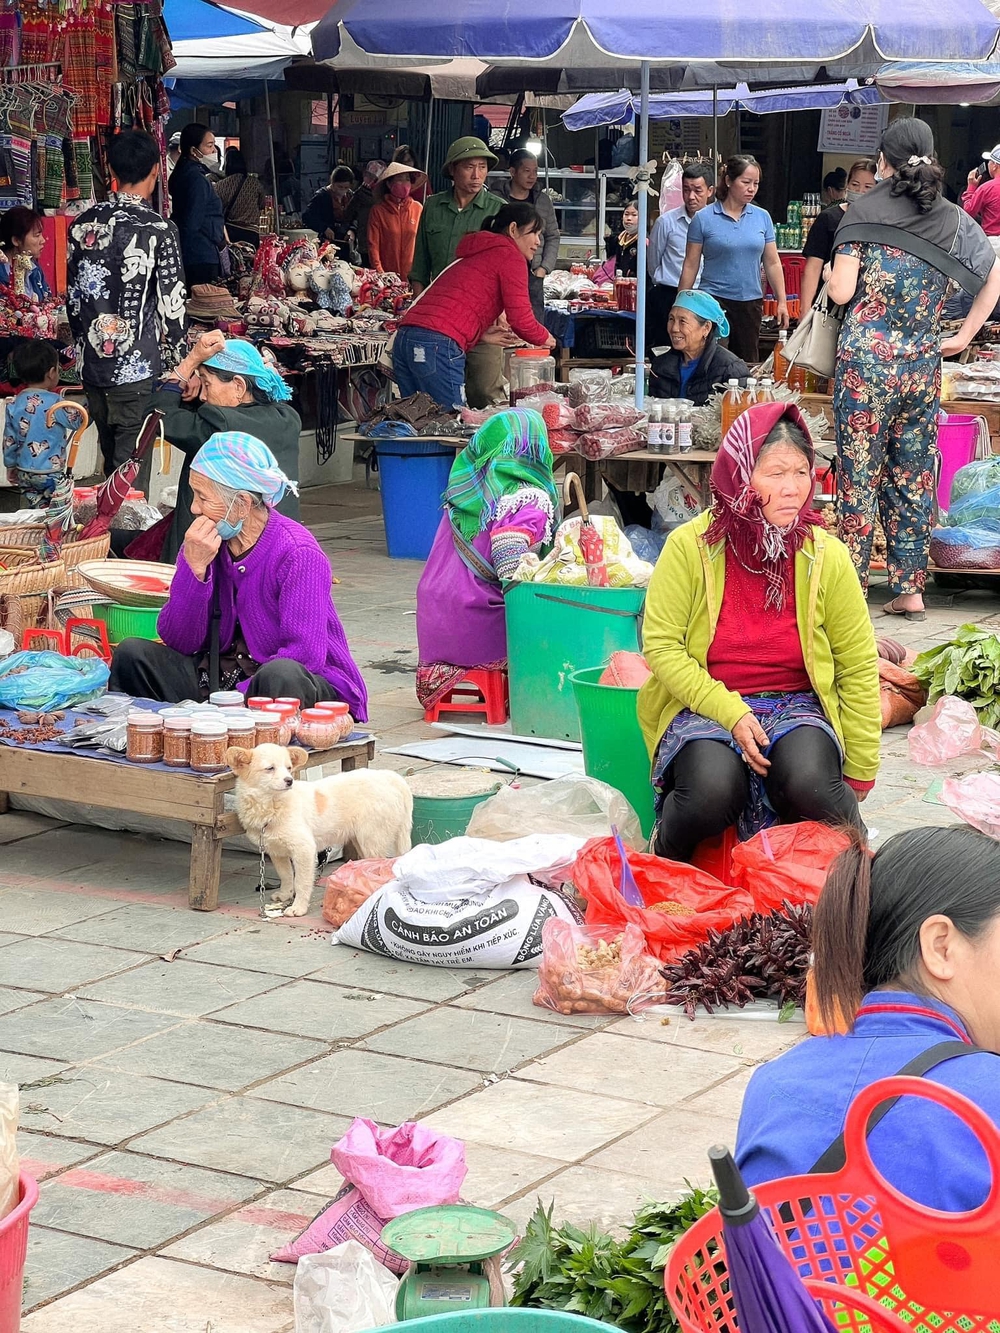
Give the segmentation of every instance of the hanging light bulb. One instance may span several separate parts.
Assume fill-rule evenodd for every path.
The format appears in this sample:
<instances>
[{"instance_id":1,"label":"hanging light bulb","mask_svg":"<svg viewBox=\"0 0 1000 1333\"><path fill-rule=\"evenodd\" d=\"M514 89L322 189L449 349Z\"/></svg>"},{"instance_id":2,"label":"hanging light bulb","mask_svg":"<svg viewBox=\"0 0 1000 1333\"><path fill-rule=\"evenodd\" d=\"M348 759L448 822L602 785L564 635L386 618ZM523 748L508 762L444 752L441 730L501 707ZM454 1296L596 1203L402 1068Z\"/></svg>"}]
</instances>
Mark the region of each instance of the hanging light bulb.
<instances>
[{"instance_id":1,"label":"hanging light bulb","mask_svg":"<svg viewBox=\"0 0 1000 1333\"><path fill-rule=\"evenodd\" d=\"M537 157L541 154L543 147L541 140L534 138L526 141L524 146L528 152Z\"/></svg>"}]
</instances>

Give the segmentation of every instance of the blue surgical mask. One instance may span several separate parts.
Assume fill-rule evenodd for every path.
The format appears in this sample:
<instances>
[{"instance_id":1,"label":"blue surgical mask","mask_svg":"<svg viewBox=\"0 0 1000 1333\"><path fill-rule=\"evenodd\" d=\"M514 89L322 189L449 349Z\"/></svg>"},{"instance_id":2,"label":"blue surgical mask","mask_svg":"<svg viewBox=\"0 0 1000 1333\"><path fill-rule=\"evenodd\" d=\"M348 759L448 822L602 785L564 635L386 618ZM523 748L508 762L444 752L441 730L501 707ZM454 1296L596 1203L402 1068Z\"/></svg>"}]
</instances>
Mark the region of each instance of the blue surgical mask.
<instances>
[{"instance_id":1,"label":"blue surgical mask","mask_svg":"<svg viewBox=\"0 0 1000 1333\"><path fill-rule=\"evenodd\" d=\"M244 523L244 519L240 519L234 523L229 520L229 513L231 512L233 501L230 505L225 517L216 524L217 531L222 540L227 541L235 538L242 530Z\"/></svg>"}]
</instances>

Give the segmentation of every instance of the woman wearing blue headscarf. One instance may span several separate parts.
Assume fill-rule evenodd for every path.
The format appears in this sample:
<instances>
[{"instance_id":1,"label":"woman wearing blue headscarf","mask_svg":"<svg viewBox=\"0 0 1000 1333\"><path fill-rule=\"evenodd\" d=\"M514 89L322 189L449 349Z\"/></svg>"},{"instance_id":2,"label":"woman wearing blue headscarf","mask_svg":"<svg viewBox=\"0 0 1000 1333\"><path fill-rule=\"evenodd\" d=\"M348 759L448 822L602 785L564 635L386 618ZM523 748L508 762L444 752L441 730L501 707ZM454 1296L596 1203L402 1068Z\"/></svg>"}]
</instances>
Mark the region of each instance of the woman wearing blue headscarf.
<instances>
[{"instance_id":1,"label":"woman wearing blue headscarf","mask_svg":"<svg viewBox=\"0 0 1000 1333\"><path fill-rule=\"evenodd\" d=\"M666 322L671 350L652 349L650 392L653 397L689 399L700 407L731 379L738 379L742 385L750 374L749 366L717 341L729 334L729 324L724 310L714 296L699 290L680 290Z\"/></svg>"},{"instance_id":2,"label":"woman wearing blue headscarf","mask_svg":"<svg viewBox=\"0 0 1000 1333\"><path fill-rule=\"evenodd\" d=\"M298 476L298 454L301 419L289 402L291 391L278 371L266 364L253 344L242 340L226 340L220 331L204 333L174 372L164 379L161 389L153 395L152 406L164 412L164 438L185 455L178 485L177 501L161 552L151 551L143 544L145 558L175 562L193 517L189 473L191 461L212 434L235 431L250 435L266 443L284 474L296 483ZM279 512L292 519L299 518L298 495L289 491L277 506Z\"/></svg>"},{"instance_id":3,"label":"woman wearing blue headscarf","mask_svg":"<svg viewBox=\"0 0 1000 1333\"><path fill-rule=\"evenodd\" d=\"M177 560L170 595L157 620L159 640L125 639L115 648L109 687L130 695L168 702L207 697L215 689L238 689L250 696L295 697L309 708L322 699L346 701L355 720L367 720L367 693L333 601L330 562L306 527L275 511L285 494L296 489L265 444L249 434L231 431L212 435L190 463L194 513Z\"/></svg>"}]
</instances>

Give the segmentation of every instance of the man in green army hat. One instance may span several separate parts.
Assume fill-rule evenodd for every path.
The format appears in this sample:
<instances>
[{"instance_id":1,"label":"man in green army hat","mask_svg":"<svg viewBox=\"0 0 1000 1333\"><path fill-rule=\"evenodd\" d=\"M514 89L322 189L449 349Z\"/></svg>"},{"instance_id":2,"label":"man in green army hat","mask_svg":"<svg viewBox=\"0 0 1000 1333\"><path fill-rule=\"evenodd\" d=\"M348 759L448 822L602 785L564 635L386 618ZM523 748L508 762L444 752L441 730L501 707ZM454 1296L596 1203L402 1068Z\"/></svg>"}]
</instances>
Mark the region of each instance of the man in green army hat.
<instances>
[{"instance_id":1,"label":"man in green army hat","mask_svg":"<svg viewBox=\"0 0 1000 1333\"><path fill-rule=\"evenodd\" d=\"M457 244L466 234L481 230L484 223L504 206L505 200L486 188L487 172L499 162L485 143L475 136L462 136L450 145L443 166L452 183L451 188L433 194L425 201L416 236L414 259L409 276L414 295L418 294L454 260ZM505 343L518 341L499 331L486 333L483 341L469 351L466 360L466 395L469 406L482 408L503 400L502 367L502 349Z\"/></svg>"}]
</instances>

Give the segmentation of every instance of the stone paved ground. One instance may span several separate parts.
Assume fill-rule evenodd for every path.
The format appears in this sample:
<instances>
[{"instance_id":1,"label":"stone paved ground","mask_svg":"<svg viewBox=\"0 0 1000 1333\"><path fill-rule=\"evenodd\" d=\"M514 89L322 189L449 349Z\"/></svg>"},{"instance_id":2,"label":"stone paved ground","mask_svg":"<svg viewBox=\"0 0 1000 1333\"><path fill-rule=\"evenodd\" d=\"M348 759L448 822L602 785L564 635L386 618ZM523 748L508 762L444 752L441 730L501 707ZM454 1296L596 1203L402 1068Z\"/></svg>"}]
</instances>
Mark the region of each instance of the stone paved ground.
<instances>
[{"instance_id":1,"label":"stone paved ground","mask_svg":"<svg viewBox=\"0 0 1000 1333\"><path fill-rule=\"evenodd\" d=\"M329 1149L357 1113L389 1125L416 1116L467 1141L470 1168L464 1196L523 1222L538 1198L555 1200L557 1217L615 1227L642 1201L705 1178L705 1148L733 1138L743 1089L752 1068L800 1038L802 1027L744 1019L660 1020L567 1019L531 1006L531 974L489 974L400 966L329 943L320 918L262 923L255 910L255 858L226 852L221 910L203 916L186 910L187 846L66 823L15 811L0 817L0 1077L22 1084L23 1161L43 1183L31 1231L23 1333L277 1333L293 1328L290 1267L269 1263L268 1253L300 1231L339 1187ZM413 698L414 589L420 566L386 559L375 497L356 487L307 497L307 510L342 582L335 595L373 695L373 722L383 747L426 732ZM865 813L882 836L916 824L951 822L947 810L922 800L934 773L909 764L904 731L885 737L882 775ZM878 623L914 645L940 640L964 620L985 619L1000 607L990 594L933 595L927 624Z\"/></svg>"}]
</instances>

